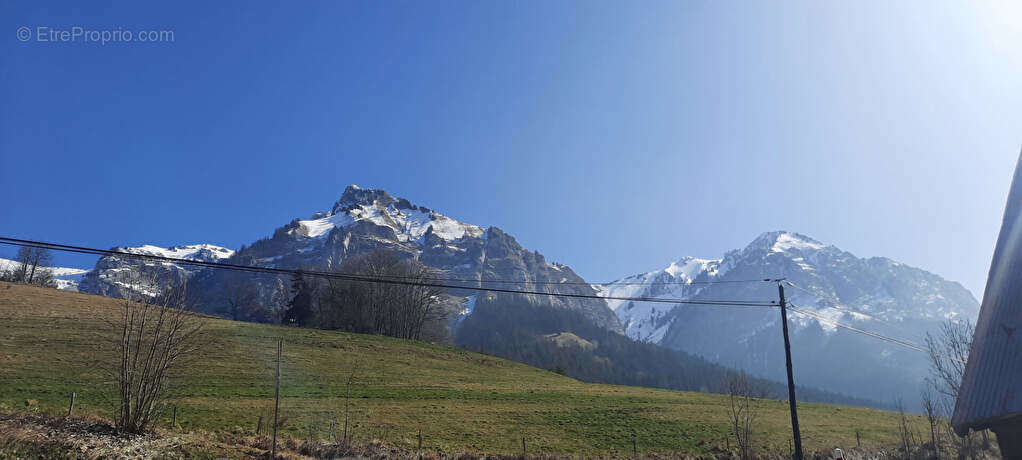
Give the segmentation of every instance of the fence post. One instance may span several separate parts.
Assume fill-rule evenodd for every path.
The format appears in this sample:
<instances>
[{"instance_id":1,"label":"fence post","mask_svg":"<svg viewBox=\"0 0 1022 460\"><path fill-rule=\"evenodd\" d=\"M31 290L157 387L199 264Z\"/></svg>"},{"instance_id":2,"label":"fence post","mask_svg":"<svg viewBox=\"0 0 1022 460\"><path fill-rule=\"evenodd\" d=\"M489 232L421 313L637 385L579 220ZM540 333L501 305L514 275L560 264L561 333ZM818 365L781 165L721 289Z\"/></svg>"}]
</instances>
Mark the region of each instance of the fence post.
<instances>
[{"instance_id":1,"label":"fence post","mask_svg":"<svg viewBox=\"0 0 1022 460\"><path fill-rule=\"evenodd\" d=\"M175 404L173 407L172 425L175 429L177 426L177 408Z\"/></svg>"},{"instance_id":2,"label":"fence post","mask_svg":"<svg viewBox=\"0 0 1022 460\"><path fill-rule=\"evenodd\" d=\"M526 442L526 440L524 436L522 439L522 443L523 455L527 455Z\"/></svg>"},{"instance_id":3,"label":"fence post","mask_svg":"<svg viewBox=\"0 0 1022 460\"><path fill-rule=\"evenodd\" d=\"M418 433L418 450L420 450L421 452L422 446L422 433L421 428L419 428Z\"/></svg>"},{"instance_id":4,"label":"fence post","mask_svg":"<svg viewBox=\"0 0 1022 460\"><path fill-rule=\"evenodd\" d=\"M633 448L633 458L638 458L637 451L637 435L634 431L633 434L632 438Z\"/></svg>"},{"instance_id":5,"label":"fence post","mask_svg":"<svg viewBox=\"0 0 1022 460\"><path fill-rule=\"evenodd\" d=\"M260 414L257 423L256 432L257 436L259 433L260 435L263 418L262 414L261 416Z\"/></svg>"},{"instance_id":6,"label":"fence post","mask_svg":"<svg viewBox=\"0 0 1022 460\"><path fill-rule=\"evenodd\" d=\"M71 417L73 412L74 407L76 398L76 392L72 392L70 400L70 403L67 415L67 417Z\"/></svg>"}]
</instances>

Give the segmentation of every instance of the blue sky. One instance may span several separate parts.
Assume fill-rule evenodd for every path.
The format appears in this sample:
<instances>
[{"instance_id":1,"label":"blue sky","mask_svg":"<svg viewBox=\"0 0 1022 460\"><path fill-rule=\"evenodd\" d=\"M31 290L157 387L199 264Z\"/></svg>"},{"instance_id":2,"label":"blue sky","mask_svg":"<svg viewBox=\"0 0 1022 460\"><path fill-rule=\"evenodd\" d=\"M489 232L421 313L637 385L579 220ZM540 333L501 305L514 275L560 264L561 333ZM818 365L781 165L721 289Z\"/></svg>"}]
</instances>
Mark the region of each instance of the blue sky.
<instances>
[{"instance_id":1,"label":"blue sky","mask_svg":"<svg viewBox=\"0 0 1022 460\"><path fill-rule=\"evenodd\" d=\"M980 298L1012 173L1022 142L1022 9L1007 2L502 2L332 2L291 4L207 2L143 5L133 2L6 2L0 9L0 192L7 198L0 211L0 234L93 246L210 242L234 248L268 235L279 225L329 207L347 184L381 188L466 222L499 226L552 260L569 264L590 281L603 281L660 267L684 255L716 257L772 229L799 231L862 256L884 255L962 282ZM171 30L172 43L116 43L19 41L21 27L61 30ZM84 265L90 262L63 256L61 263Z\"/></svg>"}]
</instances>

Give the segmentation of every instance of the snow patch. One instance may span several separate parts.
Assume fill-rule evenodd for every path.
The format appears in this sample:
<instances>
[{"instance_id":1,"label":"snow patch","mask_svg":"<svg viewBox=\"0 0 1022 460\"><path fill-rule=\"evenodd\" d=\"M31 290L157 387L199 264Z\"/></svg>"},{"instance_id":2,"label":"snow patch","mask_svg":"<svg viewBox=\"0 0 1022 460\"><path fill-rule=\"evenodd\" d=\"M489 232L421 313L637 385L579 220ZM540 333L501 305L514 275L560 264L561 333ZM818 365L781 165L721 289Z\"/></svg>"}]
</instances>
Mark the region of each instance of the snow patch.
<instances>
[{"instance_id":1,"label":"snow patch","mask_svg":"<svg viewBox=\"0 0 1022 460\"><path fill-rule=\"evenodd\" d=\"M151 245L146 245L135 247L119 248L122 252L171 258L215 261L228 258L234 254L233 250L210 244L192 244L194 245L174 246L167 248Z\"/></svg>"},{"instance_id":2,"label":"snow patch","mask_svg":"<svg viewBox=\"0 0 1022 460\"><path fill-rule=\"evenodd\" d=\"M474 310L477 298L478 297L474 295L466 298L465 303L456 320L456 324L460 324L465 318L472 314Z\"/></svg>"},{"instance_id":3,"label":"snow patch","mask_svg":"<svg viewBox=\"0 0 1022 460\"><path fill-rule=\"evenodd\" d=\"M690 283L700 274L704 272L712 276L716 276L717 268L723 259L702 259L691 257L685 257L680 260L672 263L666 268L663 271L678 279Z\"/></svg>"},{"instance_id":4,"label":"snow patch","mask_svg":"<svg viewBox=\"0 0 1022 460\"><path fill-rule=\"evenodd\" d=\"M823 249L826 245L797 236L790 233L781 233L777 238L775 242L771 248L771 252L786 252L793 249L804 251L811 251Z\"/></svg>"},{"instance_id":5,"label":"snow patch","mask_svg":"<svg viewBox=\"0 0 1022 460\"><path fill-rule=\"evenodd\" d=\"M400 209L393 203L385 206L375 202L368 205L358 205L342 213L335 214L323 213L315 214L326 216L315 219L298 221L299 227L292 232L312 238L322 237L335 228L341 228L362 221L370 222L376 225L388 227L394 230L400 241L421 240L429 230L439 238L449 241L456 240L465 236L480 237L484 234L484 230L478 226L463 223L435 212L422 209Z\"/></svg>"}]
</instances>

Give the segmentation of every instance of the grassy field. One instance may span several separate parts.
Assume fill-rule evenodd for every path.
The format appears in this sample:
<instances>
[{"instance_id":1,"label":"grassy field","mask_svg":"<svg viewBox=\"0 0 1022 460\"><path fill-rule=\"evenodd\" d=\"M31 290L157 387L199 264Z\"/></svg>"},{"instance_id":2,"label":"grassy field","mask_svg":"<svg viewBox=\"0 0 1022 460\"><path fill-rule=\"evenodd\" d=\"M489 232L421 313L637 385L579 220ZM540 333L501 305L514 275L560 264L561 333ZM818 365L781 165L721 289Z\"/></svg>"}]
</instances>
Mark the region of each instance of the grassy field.
<instances>
[{"instance_id":1,"label":"grassy field","mask_svg":"<svg viewBox=\"0 0 1022 460\"><path fill-rule=\"evenodd\" d=\"M523 436L530 453L631 455L633 432L640 452L708 454L724 446L727 429L725 398L719 395L584 383L540 369L451 347L381 337L210 319L208 329L217 339L189 368L173 392L181 429L244 433L254 431L259 415L272 418L274 369L277 337L284 337L280 412L288 418L286 431L299 437L326 437L331 420L343 424L345 380L357 366L350 402L356 442L379 439L407 448L416 447L418 429L422 431L424 448L453 452L519 453ZM108 378L91 364L109 327L104 320L117 310L120 301L96 296L0 282L0 411L37 411L50 414L66 412L70 392L78 392L76 412L110 416ZM897 445L897 414L868 409L820 404L799 404L799 413L805 447L820 450L855 446L858 429L864 448ZM758 451L766 453L788 452L790 429L787 401L762 401L755 436ZM926 420L912 417L920 433Z\"/></svg>"}]
</instances>

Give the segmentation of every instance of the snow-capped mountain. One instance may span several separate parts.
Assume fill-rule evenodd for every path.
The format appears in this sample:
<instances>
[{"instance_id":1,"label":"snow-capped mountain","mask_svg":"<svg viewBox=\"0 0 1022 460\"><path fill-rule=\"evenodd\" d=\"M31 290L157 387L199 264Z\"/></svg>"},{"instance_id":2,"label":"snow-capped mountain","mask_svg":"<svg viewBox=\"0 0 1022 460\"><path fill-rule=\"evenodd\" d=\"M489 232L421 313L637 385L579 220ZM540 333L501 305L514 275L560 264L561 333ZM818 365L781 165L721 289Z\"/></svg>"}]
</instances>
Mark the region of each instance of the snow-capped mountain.
<instances>
[{"instance_id":1,"label":"snow-capped mountain","mask_svg":"<svg viewBox=\"0 0 1022 460\"><path fill-rule=\"evenodd\" d=\"M743 249L730 251L719 259L683 258L664 269L627 277L597 289L603 296L632 296L676 299L769 301L778 299L777 284L761 280L768 278L785 278L786 297L793 306L827 317L826 321L790 312L795 370L800 383L862 397L877 399L903 393L907 405L918 399L918 387L928 368L926 355L839 328L832 322L838 322L922 345L925 334L947 318L975 319L980 305L965 287L923 270L880 257L862 259L836 247L793 232L765 232ZM701 355L725 365L737 366L768 378L782 379L785 375L778 309L700 306L609 301L629 337Z\"/></svg>"},{"instance_id":2,"label":"snow-capped mountain","mask_svg":"<svg viewBox=\"0 0 1022 460\"><path fill-rule=\"evenodd\" d=\"M393 197L384 190L363 188L353 185L345 189L340 199L327 210L315 213L307 219L296 219L273 232L271 237L257 241L235 253L209 245L210 253L235 264L287 268L337 269L350 257L382 248L390 249L442 271L450 278L474 280L509 280L564 284L543 286L554 292L595 295L595 290L567 266L548 262L540 253L522 248L513 237L496 227L486 228L458 221L428 208L414 205L405 199ZM597 324L610 330L621 331L617 318L602 299L556 298L546 296L510 294L519 302L580 311ZM233 274L219 270L172 267L177 275L191 277L190 291L199 291L204 308L214 311L224 301L218 294ZM118 283L115 278L127 268L120 257L104 257L83 284L84 291L117 296ZM487 308L510 295L457 290L451 293L462 298L465 315L477 308ZM262 295L269 297L280 277L249 277L250 281L259 284ZM474 283L459 283L470 287Z\"/></svg>"},{"instance_id":3,"label":"snow-capped mountain","mask_svg":"<svg viewBox=\"0 0 1022 460\"><path fill-rule=\"evenodd\" d=\"M43 267L52 273L57 289L76 291L81 280L89 270L85 269L68 267ZM19 263L11 259L0 258L0 271L13 270Z\"/></svg>"},{"instance_id":4,"label":"snow-capped mountain","mask_svg":"<svg viewBox=\"0 0 1022 460\"><path fill-rule=\"evenodd\" d=\"M297 227L290 231L311 238L325 237L333 229L350 226L358 222L368 222L391 229L398 241L404 242L415 241L422 243L427 233L432 234L446 241L452 241L467 236L478 238L483 236L485 230L478 226L462 223L427 208L412 205L408 200L391 198L384 190L364 190L355 185L348 187L342 197L329 212L316 213L310 220L299 220Z\"/></svg>"},{"instance_id":5,"label":"snow-capped mountain","mask_svg":"<svg viewBox=\"0 0 1022 460\"><path fill-rule=\"evenodd\" d=\"M173 282L188 279L197 272L196 267L167 262L119 256L103 256L97 263L94 269L84 274L79 286L79 291L114 297L126 297L126 290L133 289L139 284L131 277L144 270L155 275L161 286L166 286ZM122 252L172 258L187 259L212 262L228 259L234 254L233 250L209 244L194 244L167 248L151 245L146 245L135 247L116 247L111 250ZM150 296L155 293L147 292Z\"/></svg>"},{"instance_id":6,"label":"snow-capped mountain","mask_svg":"<svg viewBox=\"0 0 1022 460\"><path fill-rule=\"evenodd\" d=\"M720 268L721 260L702 259L691 257L684 257L664 269L627 277L607 285L593 285L600 295L607 297L648 297L678 299L688 298L697 293L699 287L688 284L703 274L715 277L721 275ZM621 300L607 299L608 305L617 315L628 336L640 341L658 343L663 337L669 325L663 321L665 315L673 310L676 305L662 303L640 302L629 302Z\"/></svg>"}]
</instances>

